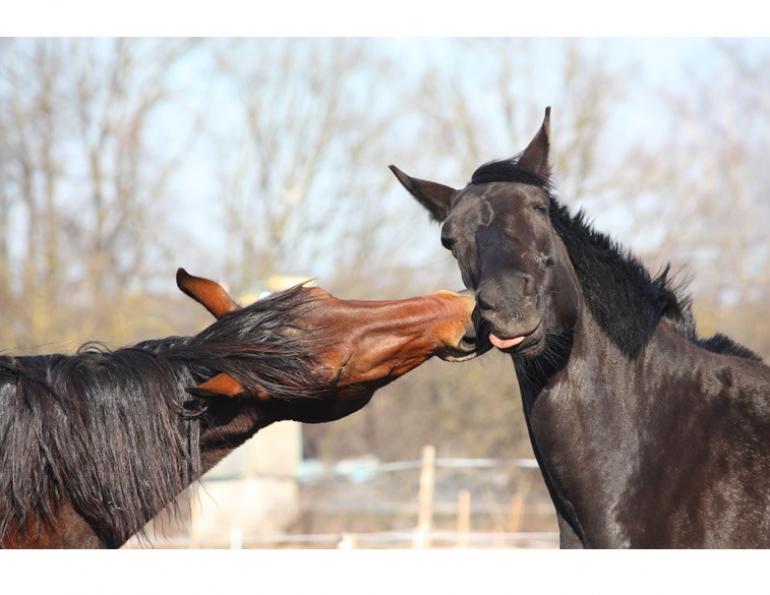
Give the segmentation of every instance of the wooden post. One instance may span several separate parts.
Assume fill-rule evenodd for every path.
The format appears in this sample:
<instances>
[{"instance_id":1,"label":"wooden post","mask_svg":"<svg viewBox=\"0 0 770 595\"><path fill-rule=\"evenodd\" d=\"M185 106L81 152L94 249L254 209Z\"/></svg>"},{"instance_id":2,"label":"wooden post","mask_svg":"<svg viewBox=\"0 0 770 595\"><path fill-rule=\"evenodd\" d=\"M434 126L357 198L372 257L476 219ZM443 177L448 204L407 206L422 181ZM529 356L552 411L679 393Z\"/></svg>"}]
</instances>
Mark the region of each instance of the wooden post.
<instances>
[{"instance_id":1,"label":"wooden post","mask_svg":"<svg viewBox=\"0 0 770 595\"><path fill-rule=\"evenodd\" d=\"M457 538L456 547L461 548L468 548L468 534L470 530L471 495L468 490L463 489L458 494L457 531Z\"/></svg>"},{"instance_id":2,"label":"wooden post","mask_svg":"<svg viewBox=\"0 0 770 595\"><path fill-rule=\"evenodd\" d=\"M243 530L239 527L235 528L231 528L229 536L229 549L242 549L243 545Z\"/></svg>"},{"instance_id":3,"label":"wooden post","mask_svg":"<svg viewBox=\"0 0 770 595\"><path fill-rule=\"evenodd\" d=\"M512 496L509 507L508 524L508 531L512 533L516 533L520 530L522 511L523 513L524 499L521 494L516 494Z\"/></svg>"},{"instance_id":4,"label":"wooden post","mask_svg":"<svg viewBox=\"0 0 770 595\"><path fill-rule=\"evenodd\" d=\"M520 530L525 501L530 491L532 483L527 477L523 477L519 485L519 490L512 496L509 507L508 520L508 532L515 533Z\"/></svg>"},{"instance_id":5,"label":"wooden post","mask_svg":"<svg viewBox=\"0 0 770 595\"><path fill-rule=\"evenodd\" d=\"M432 514L434 490L435 478L435 448L431 445L425 445L422 451L422 460L419 484L419 503L417 529L415 534L414 547L421 548L425 548L430 547L430 533L432 529Z\"/></svg>"}]
</instances>

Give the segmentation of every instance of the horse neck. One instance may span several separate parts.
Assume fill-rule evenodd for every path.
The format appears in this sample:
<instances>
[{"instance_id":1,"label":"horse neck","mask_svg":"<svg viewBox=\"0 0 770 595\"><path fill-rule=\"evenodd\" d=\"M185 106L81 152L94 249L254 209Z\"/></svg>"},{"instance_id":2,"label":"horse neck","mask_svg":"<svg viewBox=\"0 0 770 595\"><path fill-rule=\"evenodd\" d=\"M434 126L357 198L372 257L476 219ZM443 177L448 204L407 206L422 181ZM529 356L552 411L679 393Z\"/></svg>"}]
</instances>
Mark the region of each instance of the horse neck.
<instances>
[{"instance_id":1,"label":"horse neck","mask_svg":"<svg viewBox=\"0 0 770 595\"><path fill-rule=\"evenodd\" d=\"M275 421L275 417L266 414L263 410L249 404L244 405L236 405L240 408L233 417L225 423L220 423L207 426L202 429L200 439L200 473L196 480L212 468L235 449L251 438L260 430Z\"/></svg>"},{"instance_id":2,"label":"horse neck","mask_svg":"<svg viewBox=\"0 0 770 595\"><path fill-rule=\"evenodd\" d=\"M165 481L176 485L176 493L168 489L152 499L153 507L143 507L142 511L123 519L120 529L109 524L110 515L105 511L96 510L100 505L68 498L68 491L81 494L86 490L84 480L73 479L82 471L78 466L79 455L73 454L59 464L61 477L69 477L72 484L55 488L63 496L52 507L55 511L50 523L45 523L32 516L31 507L27 512L25 526L20 527L13 522L6 534L0 536L2 547L118 547L140 530L149 521L174 501L180 493L234 449L274 420L255 405L241 400L219 403L211 403L208 410L198 421L185 420L178 411L161 412L159 408L166 408L173 399L165 400L154 394L153 402L156 409L149 412L176 418L182 433L189 436L189 451L176 453L171 457L158 456L157 449L145 452L140 448L131 451L130 457L137 461L137 469L146 469L148 464L140 462L150 458L154 465L170 464ZM67 358L60 356L39 356L14 360L39 376L56 357L60 362ZM72 438L79 445L74 448L91 452L99 449L87 430ZM25 389L43 391L36 399L41 403L57 401L40 382L29 381ZM182 378L191 376L186 363L176 361L171 364L174 377ZM119 495L123 489L100 489L104 499L109 493L113 499L111 506L123 508ZM143 483L142 489L154 489L152 477L138 476L136 480ZM108 470L95 471L93 482L115 476ZM71 394L61 402L69 401L76 406L76 396ZM181 404L185 397L180 393L175 400ZM125 398L129 397L116 389L114 394ZM51 427L49 431L59 433L64 430ZM127 437L114 436L118 443ZM52 390L62 389L57 384ZM136 444L147 444L143 439ZM105 459L99 465L109 464ZM46 472L39 468L40 476ZM109 393L109 386L102 389ZM130 397L136 400L138 393Z\"/></svg>"},{"instance_id":3,"label":"horse neck","mask_svg":"<svg viewBox=\"0 0 770 595\"><path fill-rule=\"evenodd\" d=\"M759 362L706 351L682 334L665 317L660 320L637 355L630 356L617 346L594 319L586 306L581 304L577 321L571 333L569 348L561 353L562 363L550 374L532 381L533 369L543 369L532 363L514 360L519 376L527 423L534 450L558 513L587 546L629 546L633 518L628 518L629 485L635 490L659 476L653 472L652 479L644 474L657 467L657 461L650 460L650 452L668 452L669 463L687 469L697 467L697 462L677 458L693 450L689 441L708 439L694 433L698 427L714 429L715 420L708 404L724 397L718 377L723 374L731 391L748 395L757 381L770 382L770 370ZM747 430L757 436L768 435L769 428ZM694 430L682 433L677 426L682 422ZM654 506L653 500L645 496L644 504Z\"/></svg>"},{"instance_id":4,"label":"horse neck","mask_svg":"<svg viewBox=\"0 0 770 595\"><path fill-rule=\"evenodd\" d=\"M230 401L212 404L206 418L201 423L199 442L200 463L196 466L196 472L192 474L186 487L193 485L207 472L233 451L252 437L261 429L271 424L275 419L260 408L258 403L239 401ZM132 535L141 531L145 524L154 518L169 506L178 506L178 497L181 492L174 497L169 499L165 504L141 521L137 522Z\"/></svg>"},{"instance_id":5,"label":"horse neck","mask_svg":"<svg viewBox=\"0 0 770 595\"><path fill-rule=\"evenodd\" d=\"M592 519L585 518L586 511L595 509L596 501L607 496L603 487L611 482L604 475L629 463L626 450L619 449L617 445L637 433L630 411L636 403L628 402L638 396L627 393L638 372L636 362L629 361L600 330L585 306L581 306L577 322L571 331L567 347L554 350L546 361L525 363L514 358L529 432L534 452L561 523L565 521L584 544L589 546L593 536L586 533ZM619 432L629 432L629 436L619 436ZM591 504L583 500L590 495ZM536 377L545 367L546 373Z\"/></svg>"}]
</instances>

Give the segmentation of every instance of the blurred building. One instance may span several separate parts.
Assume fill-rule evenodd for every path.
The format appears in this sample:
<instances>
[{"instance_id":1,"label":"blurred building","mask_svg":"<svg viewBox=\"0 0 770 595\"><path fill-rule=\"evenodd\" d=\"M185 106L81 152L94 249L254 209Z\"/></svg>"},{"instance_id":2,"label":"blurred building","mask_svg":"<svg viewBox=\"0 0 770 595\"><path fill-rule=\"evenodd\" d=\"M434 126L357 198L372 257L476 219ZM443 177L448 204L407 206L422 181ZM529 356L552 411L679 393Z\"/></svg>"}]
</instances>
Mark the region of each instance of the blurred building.
<instances>
[{"instance_id":1,"label":"blurred building","mask_svg":"<svg viewBox=\"0 0 770 595\"><path fill-rule=\"evenodd\" d=\"M233 452L203 478L193 508L190 529L192 538L204 542L216 542L233 535L268 533L281 533L295 518L298 512L299 493L297 474L302 454L301 439L301 424L289 421L275 423L262 430L245 444Z\"/></svg>"}]
</instances>

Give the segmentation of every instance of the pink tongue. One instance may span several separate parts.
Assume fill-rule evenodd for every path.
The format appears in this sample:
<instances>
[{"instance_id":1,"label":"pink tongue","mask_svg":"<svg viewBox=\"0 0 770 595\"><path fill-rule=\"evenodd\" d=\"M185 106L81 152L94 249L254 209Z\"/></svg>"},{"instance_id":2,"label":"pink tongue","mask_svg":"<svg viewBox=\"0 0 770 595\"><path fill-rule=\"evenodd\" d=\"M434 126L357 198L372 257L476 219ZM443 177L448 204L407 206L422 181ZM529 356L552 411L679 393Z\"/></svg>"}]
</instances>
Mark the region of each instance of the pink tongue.
<instances>
[{"instance_id":1,"label":"pink tongue","mask_svg":"<svg viewBox=\"0 0 770 595\"><path fill-rule=\"evenodd\" d=\"M511 347L515 346L519 344L526 338L522 336L511 339L504 340L499 338L493 334L489 334L490 343L499 349L507 349Z\"/></svg>"}]
</instances>

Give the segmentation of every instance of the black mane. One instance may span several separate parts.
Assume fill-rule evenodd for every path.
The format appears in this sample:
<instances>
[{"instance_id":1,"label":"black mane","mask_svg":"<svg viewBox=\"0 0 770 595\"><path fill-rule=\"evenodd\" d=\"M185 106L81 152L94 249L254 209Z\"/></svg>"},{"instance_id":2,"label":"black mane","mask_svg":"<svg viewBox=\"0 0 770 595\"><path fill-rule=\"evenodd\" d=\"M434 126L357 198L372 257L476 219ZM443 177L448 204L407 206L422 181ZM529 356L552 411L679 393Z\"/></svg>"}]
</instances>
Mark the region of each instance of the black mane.
<instances>
[{"instance_id":1,"label":"black mane","mask_svg":"<svg viewBox=\"0 0 770 595\"><path fill-rule=\"evenodd\" d=\"M550 179L519 165L518 162L519 155L511 158L502 160L490 161L483 164L473 172L470 183L473 184L479 184L495 182L511 182L537 186L544 190L550 194L552 189L552 184Z\"/></svg>"},{"instance_id":2,"label":"black mane","mask_svg":"<svg viewBox=\"0 0 770 595\"><path fill-rule=\"evenodd\" d=\"M586 304L599 325L613 342L629 357L635 357L654 331L661 318L666 318L682 334L701 347L710 351L760 361L761 357L719 333L708 339L703 339L697 336L690 298L681 288L672 287L669 276L670 266L666 266L659 274L653 277L637 259L608 236L595 230L588 224L582 211L573 216L554 196L552 181L519 165L517 157L485 163L474 172L470 183L511 182L537 186L548 194L550 201L550 216L552 225L564 243L578 277Z\"/></svg>"},{"instance_id":3,"label":"black mane","mask_svg":"<svg viewBox=\"0 0 770 595\"><path fill-rule=\"evenodd\" d=\"M47 523L53 519L56 503L67 499L108 546L119 545L199 476L201 466L200 435L210 422L203 399L192 398L185 390L221 371L227 372L248 387L259 383L275 398L316 397L324 384L315 374L311 356L318 345L304 333L282 333L311 298L298 287L274 295L225 316L194 337L161 338L111 352L88 343L76 355L0 356L0 542L8 531L37 520Z\"/></svg>"}]
</instances>

